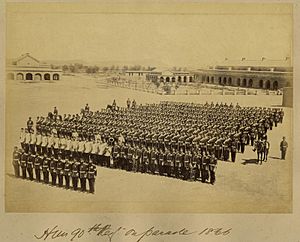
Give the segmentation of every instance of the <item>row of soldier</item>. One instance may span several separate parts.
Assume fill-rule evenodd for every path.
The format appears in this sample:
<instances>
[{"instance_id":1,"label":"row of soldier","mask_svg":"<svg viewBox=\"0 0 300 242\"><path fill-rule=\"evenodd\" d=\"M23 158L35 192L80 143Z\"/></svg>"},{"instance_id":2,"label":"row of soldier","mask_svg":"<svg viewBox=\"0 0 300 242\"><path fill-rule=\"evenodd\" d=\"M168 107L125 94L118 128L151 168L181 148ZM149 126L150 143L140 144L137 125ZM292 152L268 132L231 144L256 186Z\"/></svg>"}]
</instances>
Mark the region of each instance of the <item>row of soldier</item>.
<instances>
[{"instance_id":1,"label":"row of soldier","mask_svg":"<svg viewBox=\"0 0 300 242\"><path fill-rule=\"evenodd\" d=\"M16 178L17 177L21 177L24 179L28 178L32 181L33 180L47 184L51 183L53 186L64 187L67 189L71 189L71 180L73 190L78 190L79 182L80 179L80 190L86 193L87 189L86 182L88 180L90 194L95 192L95 179L97 175L96 167L91 160L87 161L76 157L69 156L69 157L63 156L60 152L56 155L51 152L32 152L32 149L26 151L21 148L15 147L13 153L13 165Z\"/></svg>"},{"instance_id":2,"label":"row of soldier","mask_svg":"<svg viewBox=\"0 0 300 242\"><path fill-rule=\"evenodd\" d=\"M229 160L229 155L234 163L236 152L240 150L243 154L246 144L254 145L258 141L266 140L267 131L282 121L284 112L280 109L252 108L221 104L194 104L167 102L163 102L159 104L143 105L138 106L133 109L115 108L91 112L87 104L80 114L59 116L56 108L47 118L38 118L36 124L36 133L34 133L33 124L31 120L27 122L27 130L21 132L20 140L23 148L26 152L52 153L57 156L57 152L81 158L85 160L89 157L94 160L102 160L102 156L111 156L111 163L118 163L118 157L128 157L127 150L134 149L134 153L143 153L153 151L166 157L167 152L174 156L178 153L186 154L190 152L194 158L194 154L200 153L202 160L213 155L217 159ZM145 159L140 156L135 159L137 164L141 164L145 160L144 164L150 164L150 156L144 155ZM182 160L181 167L185 167ZM165 170L172 170L176 173L174 168ZM174 160L171 165L175 167ZM117 106L114 101L113 106Z\"/></svg>"}]
</instances>

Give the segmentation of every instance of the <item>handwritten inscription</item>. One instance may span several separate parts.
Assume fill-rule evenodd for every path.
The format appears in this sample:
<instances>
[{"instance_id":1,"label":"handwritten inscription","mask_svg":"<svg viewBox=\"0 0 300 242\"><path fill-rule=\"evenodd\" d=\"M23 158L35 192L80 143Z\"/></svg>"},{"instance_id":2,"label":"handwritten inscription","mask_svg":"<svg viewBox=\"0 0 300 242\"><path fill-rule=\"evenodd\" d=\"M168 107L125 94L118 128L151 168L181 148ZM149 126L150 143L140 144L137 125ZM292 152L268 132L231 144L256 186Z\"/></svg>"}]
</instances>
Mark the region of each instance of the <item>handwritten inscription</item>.
<instances>
[{"instance_id":1,"label":"handwritten inscription","mask_svg":"<svg viewBox=\"0 0 300 242\"><path fill-rule=\"evenodd\" d=\"M99 223L94 225L87 228L83 228L79 227L74 229L71 231L66 231L61 228L57 225L45 229L42 233L37 234L33 235L36 240L48 240L75 241L79 241L86 236L102 237L107 239L107 241L112 242L114 239L119 242L121 237L125 237L129 240L136 242L140 242L145 240L149 237L156 237L173 236L179 236L183 237L192 236L217 236L221 237L230 235L232 231L232 228L206 228L195 230L190 229L186 228L181 228L173 230L162 230L153 226L139 232L136 228L127 228L123 226L114 226L110 224L103 224Z\"/></svg>"}]
</instances>

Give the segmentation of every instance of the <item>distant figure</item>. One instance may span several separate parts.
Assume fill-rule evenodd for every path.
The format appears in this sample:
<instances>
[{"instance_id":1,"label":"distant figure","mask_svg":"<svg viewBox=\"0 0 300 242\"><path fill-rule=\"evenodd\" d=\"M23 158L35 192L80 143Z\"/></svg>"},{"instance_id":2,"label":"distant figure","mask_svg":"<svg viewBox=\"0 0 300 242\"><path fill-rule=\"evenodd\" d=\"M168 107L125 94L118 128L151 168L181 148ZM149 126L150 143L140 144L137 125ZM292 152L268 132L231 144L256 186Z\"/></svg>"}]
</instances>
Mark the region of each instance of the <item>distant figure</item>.
<instances>
[{"instance_id":1,"label":"distant figure","mask_svg":"<svg viewBox=\"0 0 300 242\"><path fill-rule=\"evenodd\" d=\"M134 99L132 102L132 108L136 108L136 101Z\"/></svg>"},{"instance_id":2,"label":"distant figure","mask_svg":"<svg viewBox=\"0 0 300 242\"><path fill-rule=\"evenodd\" d=\"M281 159L284 160L285 160L286 153L288 146L288 144L285 137L284 136L280 144L281 155Z\"/></svg>"},{"instance_id":3,"label":"distant figure","mask_svg":"<svg viewBox=\"0 0 300 242\"><path fill-rule=\"evenodd\" d=\"M27 128L29 132L33 131L33 122L31 118L30 116L27 122Z\"/></svg>"},{"instance_id":4,"label":"distant figure","mask_svg":"<svg viewBox=\"0 0 300 242\"><path fill-rule=\"evenodd\" d=\"M85 112L89 112L90 108L88 104L86 104L84 110Z\"/></svg>"},{"instance_id":5,"label":"distant figure","mask_svg":"<svg viewBox=\"0 0 300 242\"><path fill-rule=\"evenodd\" d=\"M58 111L56 107L54 107L53 115L54 114L56 117L58 115Z\"/></svg>"},{"instance_id":6,"label":"distant figure","mask_svg":"<svg viewBox=\"0 0 300 242\"><path fill-rule=\"evenodd\" d=\"M131 103L130 99L128 97L126 104L127 102L127 108L130 109Z\"/></svg>"}]
</instances>

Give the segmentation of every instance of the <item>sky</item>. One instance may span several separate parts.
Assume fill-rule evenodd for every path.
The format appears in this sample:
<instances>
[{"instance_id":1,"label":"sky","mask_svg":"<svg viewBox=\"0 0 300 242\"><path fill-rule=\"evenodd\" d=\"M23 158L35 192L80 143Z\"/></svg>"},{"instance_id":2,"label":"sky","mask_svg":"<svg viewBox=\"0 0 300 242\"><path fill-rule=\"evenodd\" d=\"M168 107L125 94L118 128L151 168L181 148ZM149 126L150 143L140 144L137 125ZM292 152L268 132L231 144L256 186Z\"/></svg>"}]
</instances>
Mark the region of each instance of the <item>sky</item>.
<instances>
[{"instance_id":1,"label":"sky","mask_svg":"<svg viewBox=\"0 0 300 242\"><path fill-rule=\"evenodd\" d=\"M176 11L150 12L137 11L133 13L124 11L111 13L100 11L66 11L46 9L42 12L16 8L12 11L7 11L6 40L8 58L15 58L24 53L28 53L40 60L82 60L89 63L112 62L128 64L138 62L155 66L176 66L197 67L219 62L225 59L240 59L244 57L248 59L261 59L262 56L269 59L283 59L287 56L291 56L292 22L292 14L283 14L276 8L270 8L264 13L252 11L245 13L232 7L229 12L214 11L212 7L209 12L193 10Z\"/></svg>"}]
</instances>

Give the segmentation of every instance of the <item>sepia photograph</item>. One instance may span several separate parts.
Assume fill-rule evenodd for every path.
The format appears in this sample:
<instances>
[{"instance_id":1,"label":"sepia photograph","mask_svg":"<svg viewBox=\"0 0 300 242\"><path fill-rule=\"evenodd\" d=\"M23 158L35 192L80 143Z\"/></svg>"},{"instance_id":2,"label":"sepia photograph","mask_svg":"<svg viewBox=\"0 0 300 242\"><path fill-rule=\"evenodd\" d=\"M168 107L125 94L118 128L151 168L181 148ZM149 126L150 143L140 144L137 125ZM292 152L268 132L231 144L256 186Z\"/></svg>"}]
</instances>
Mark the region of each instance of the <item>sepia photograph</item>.
<instances>
[{"instance_id":1,"label":"sepia photograph","mask_svg":"<svg viewBox=\"0 0 300 242\"><path fill-rule=\"evenodd\" d=\"M173 213L208 214L225 213L268 214L288 214L293 212L293 48L293 4L228 3L116 4L112 8L110 4L59 3L6 3L5 110L5 168L4 173L5 213L126 213L169 214Z\"/></svg>"}]
</instances>

